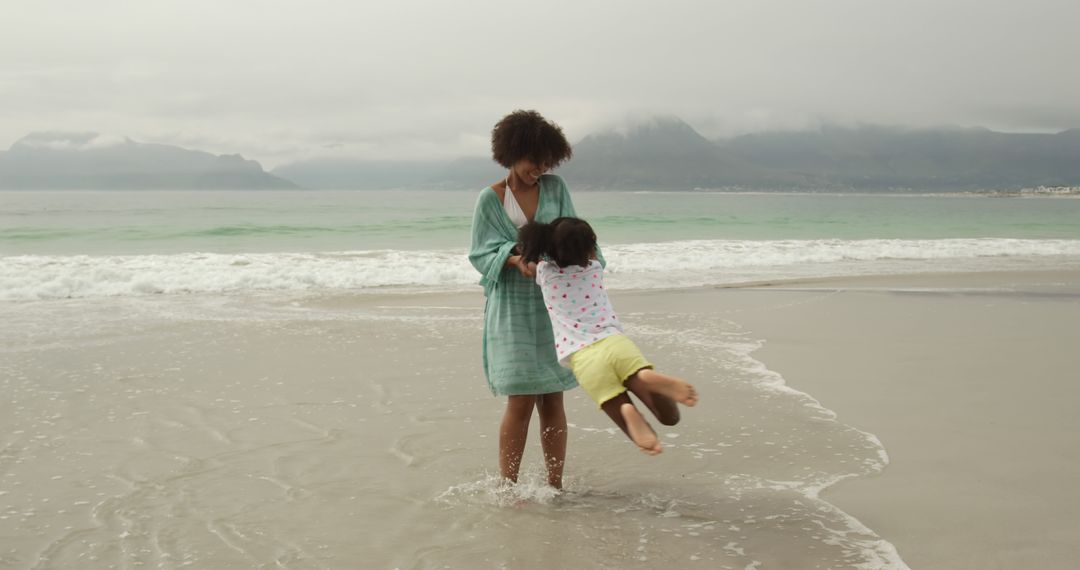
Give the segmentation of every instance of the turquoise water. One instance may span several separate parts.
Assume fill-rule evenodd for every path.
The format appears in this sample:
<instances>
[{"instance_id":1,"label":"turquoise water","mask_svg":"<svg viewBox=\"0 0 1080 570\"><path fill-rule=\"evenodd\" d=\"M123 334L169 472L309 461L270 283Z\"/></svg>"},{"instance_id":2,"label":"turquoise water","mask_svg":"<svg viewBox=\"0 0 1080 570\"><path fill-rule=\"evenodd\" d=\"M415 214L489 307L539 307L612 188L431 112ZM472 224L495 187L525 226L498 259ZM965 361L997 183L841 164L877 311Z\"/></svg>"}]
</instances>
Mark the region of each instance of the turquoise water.
<instances>
[{"instance_id":1,"label":"turquoise water","mask_svg":"<svg viewBox=\"0 0 1080 570\"><path fill-rule=\"evenodd\" d=\"M467 239L472 198L465 193L289 192L92 192L0 193L0 254L135 254L193 252L302 252L380 249L421 249L443 245L450 239L462 245Z\"/></svg>"},{"instance_id":2,"label":"turquoise water","mask_svg":"<svg viewBox=\"0 0 1080 570\"><path fill-rule=\"evenodd\" d=\"M0 300L229 292L442 291L475 289L478 276L466 259L472 213L478 191L26 192L0 193ZM1080 268L1080 200L1064 198L993 198L976 196L582 192L574 195L579 214L594 223L607 259L611 288L691 287L847 275Z\"/></svg>"},{"instance_id":3,"label":"turquoise water","mask_svg":"<svg viewBox=\"0 0 1080 570\"><path fill-rule=\"evenodd\" d=\"M1001 237L1032 239L1060 238L1071 239L1080 238L1080 199L1007 199L967 196L828 194L779 194L653 193L649 194L584 194L577 198L579 210L587 211L604 231L603 238L621 242L638 240L640 235L649 236L649 241L672 239L729 239L752 240L801 239L927 239Z\"/></svg>"},{"instance_id":4,"label":"turquoise water","mask_svg":"<svg viewBox=\"0 0 1080 570\"><path fill-rule=\"evenodd\" d=\"M379 249L415 250L465 247L477 191L392 191L96 192L0 192L0 255L137 254L195 252L241 253L353 251ZM965 238L1080 239L1080 199L1004 198L909 195L870 195L581 192L574 195L579 214L591 221L604 243L651 243L684 240L926 239Z\"/></svg>"}]
</instances>

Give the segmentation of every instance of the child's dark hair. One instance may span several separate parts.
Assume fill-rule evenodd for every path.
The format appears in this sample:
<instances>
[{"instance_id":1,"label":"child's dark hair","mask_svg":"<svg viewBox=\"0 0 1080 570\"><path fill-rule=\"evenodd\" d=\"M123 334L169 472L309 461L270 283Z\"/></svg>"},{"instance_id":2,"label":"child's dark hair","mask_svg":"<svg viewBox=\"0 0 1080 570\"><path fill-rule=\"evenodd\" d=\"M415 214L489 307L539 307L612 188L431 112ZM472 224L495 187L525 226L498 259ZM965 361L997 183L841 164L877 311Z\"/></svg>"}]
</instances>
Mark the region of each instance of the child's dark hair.
<instances>
[{"instance_id":1,"label":"child's dark hair","mask_svg":"<svg viewBox=\"0 0 1080 570\"><path fill-rule=\"evenodd\" d=\"M523 259L527 262L537 262L543 257L549 257L559 268L572 265L587 266L597 247L596 235L590 225L582 219L571 217L560 217L548 223L531 222L519 229L519 242Z\"/></svg>"}]
</instances>

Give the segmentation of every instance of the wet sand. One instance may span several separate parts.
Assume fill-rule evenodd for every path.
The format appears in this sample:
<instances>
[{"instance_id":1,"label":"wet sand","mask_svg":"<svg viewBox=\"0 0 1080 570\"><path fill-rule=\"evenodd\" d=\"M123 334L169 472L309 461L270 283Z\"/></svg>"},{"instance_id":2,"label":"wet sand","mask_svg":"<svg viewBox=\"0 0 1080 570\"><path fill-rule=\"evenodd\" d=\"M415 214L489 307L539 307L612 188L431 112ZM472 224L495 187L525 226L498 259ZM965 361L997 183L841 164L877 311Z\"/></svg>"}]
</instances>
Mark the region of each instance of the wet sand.
<instances>
[{"instance_id":1,"label":"wet sand","mask_svg":"<svg viewBox=\"0 0 1080 570\"><path fill-rule=\"evenodd\" d=\"M751 332L767 340L755 356L786 378L789 385L812 394L846 422L879 436L892 462L880 475L845 481L827 490L823 496L894 543L905 562L915 569L1071 568L1080 556L1080 417L1075 408L1080 396L1080 272L1043 272L936 275L815 281L762 290L732 292L739 302L716 301Z\"/></svg>"},{"instance_id":2,"label":"wet sand","mask_svg":"<svg viewBox=\"0 0 1080 570\"><path fill-rule=\"evenodd\" d=\"M490 397L479 370L480 295L343 295L313 300L214 296L54 302L0 305L5 328L0 376L0 566L16 568L199 567L565 567L840 568L849 566L934 568L1067 567L1077 556L1077 427L1073 414L1078 274L1062 272L816 281L772 287L612 293L629 332L658 366L696 382L703 398L678 427L658 429L666 449L658 459L640 455L577 390L566 395L571 426L567 492L559 498L541 484L534 424L521 487L507 492L493 477L500 401ZM871 434L879 437L892 461L881 474L880 448Z\"/></svg>"}]
</instances>

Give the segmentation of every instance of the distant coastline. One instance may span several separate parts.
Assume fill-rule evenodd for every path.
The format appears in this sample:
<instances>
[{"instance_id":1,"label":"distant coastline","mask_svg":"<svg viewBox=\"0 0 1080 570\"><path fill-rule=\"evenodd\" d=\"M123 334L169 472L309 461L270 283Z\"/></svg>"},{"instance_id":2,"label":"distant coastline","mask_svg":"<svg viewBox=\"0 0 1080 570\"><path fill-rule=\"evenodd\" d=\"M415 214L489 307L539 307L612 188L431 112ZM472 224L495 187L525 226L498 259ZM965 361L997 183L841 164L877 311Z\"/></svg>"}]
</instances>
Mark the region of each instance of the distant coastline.
<instances>
[{"instance_id":1,"label":"distant coastline","mask_svg":"<svg viewBox=\"0 0 1080 570\"><path fill-rule=\"evenodd\" d=\"M0 151L0 190L204 190L295 189L300 188L293 182L267 173L259 163L236 154L219 155L168 145L137 142L128 138L104 136L93 132L70 133L58 132L37 132L19 139L8 151Z\"/></svg>"},{"instance_id":2,"label":"distant coastline","mask_svg":"<svg viewBox=\"0 0 1080 570\"><path fill-rule=\"evenodd\" d=\"M1041 186L1036 188L1008 189L937 190L924 190L908 188L891 188L883 190L839 189L764 189L733 187L715 188L695 188L682 192L691 193L715 193L753 195L781 195L788 194L797 195L804 194L848 196L873 196L952 197L1034 198L1038 197L1061 198L1080 198L1080 186L1047 187ZM677 193L680 191L662 191L639 190L632 193Z\"/></svg>"},{"instance_id":3,"label":"distant coastline","mask_svg":"<svg viewBox=\"0 0 1080 570\"><path fill-rule=\"evenodd\" d=\"M1017 191L1005 191L999 193L1005 196L1034 197L1042 196L1049 197L1080 197L1080 186L1040 186L1033 188L1024 188Z\"/></svg>"}]
</instances>

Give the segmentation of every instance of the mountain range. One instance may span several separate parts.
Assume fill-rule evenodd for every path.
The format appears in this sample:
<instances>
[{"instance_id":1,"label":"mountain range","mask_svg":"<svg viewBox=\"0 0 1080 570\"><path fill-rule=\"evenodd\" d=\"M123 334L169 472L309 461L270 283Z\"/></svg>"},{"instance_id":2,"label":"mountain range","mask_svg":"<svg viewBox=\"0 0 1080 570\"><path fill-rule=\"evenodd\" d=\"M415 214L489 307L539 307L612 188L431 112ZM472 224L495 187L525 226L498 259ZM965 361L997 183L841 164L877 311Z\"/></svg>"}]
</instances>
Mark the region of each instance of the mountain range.
<instances>
[{"instance_id":1,"label":"mountain range","mask_svg":"<svg viewBox=\"0 0 1080 570\"><path fill-rule=\"evenodd\" d=\"M680 119L669 117L648 120L626 129L592 134L574 144L574 158L558 170L574 188L608 190L754 189L759 190L1006 190L1042 186L1080 186L1080 128L1053 134L1002 133L980 128L909 129L875 126L822 128L814 130L750 134L710 140ZM314 159L284 165L267 172L256 162L237 155L217 155L170 146L107 138L94 134L35 133L21 139L0 156L0 189L240 189L307 188L311 189L474 188L489 184L505 175L504 170L488 158L467 158L445 161L393 161Z\"/></svg>"},{"instance_id":2,"label":"mountain range","mask_svg":"<svg viewBox=\"0 0 1080 570\"><path fill-rule=\"evenodd\" d=\"M830 127L807 131L760 133L710 140L678 118L656 118L622 131L611 131L590 135L573 145L574 158L557 171L576 188L638 190L742 189L775 190L1008 190L1041 186L1080 186L1080 128L1053 134L1022 134L997 132L980 128L908 129L874 126L852 128ZM476 158L442 162L309 161L280 166L272 172L310 188L364 188L417 186L470 188L496 181L506 173L489 159Z\"/></svg>"},{"instance_id":3,"label":"mountain range","mask_svg":"<svg viewBox=\"0 0 1080 570\"><path fill-rule=\"evenodd\" d=\"M1053 134L1019 134L995 132L985 129L905 129L869 126L856 128L828 127L811 131L759 133L708 141L682 121L663 118L625 132L589 136L574 146L575 158L562 171L574 184L601 187L675 189L706 188L861 190L915 189L939 190L1014 189L1025 187L1080 185L1080 129Z\"/></svg>"},{"instance_id":4,"label":"mountain range","mask_svg":"<svg viewBox=\"0 0 1080 570\"><path fill-rule=\"evenodd\" d=\"M169 145L142 143L126 138L107 137L94 133L71 133L41 132L28 135L14 143L8 151L0 153L0 189L32 190L57 189L207 189L278 189L297 188L296 184L265 172L259 163L236 155L216 155Z\"/></svg>"}]
</instances>

